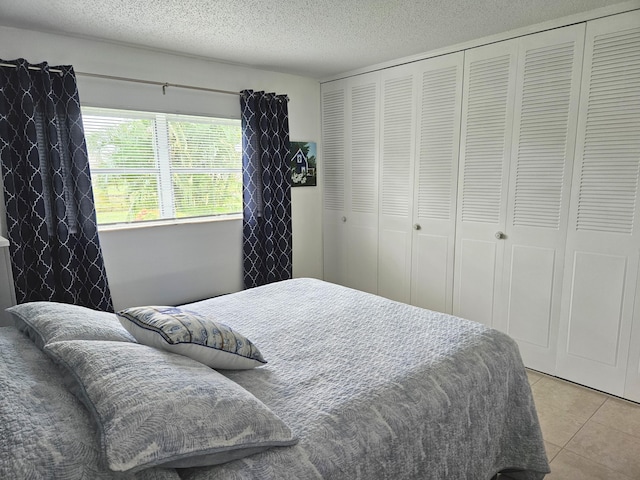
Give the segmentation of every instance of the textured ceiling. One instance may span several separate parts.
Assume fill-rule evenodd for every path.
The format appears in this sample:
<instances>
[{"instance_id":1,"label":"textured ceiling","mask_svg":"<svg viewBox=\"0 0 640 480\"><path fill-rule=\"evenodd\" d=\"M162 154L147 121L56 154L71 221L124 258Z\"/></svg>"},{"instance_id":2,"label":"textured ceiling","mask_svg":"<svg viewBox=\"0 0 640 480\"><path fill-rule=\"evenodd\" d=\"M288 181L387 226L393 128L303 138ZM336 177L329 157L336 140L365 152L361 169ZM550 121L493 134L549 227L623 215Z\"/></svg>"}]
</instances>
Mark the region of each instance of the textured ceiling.
<instances>
[{"instance_id":1,"label":"textured ceiling","mask_svg":"<svg viewBox=\"0 0 640 480\"><path fill-rule=\"evenodd\" d=\"M621 2L617 0L306 0L56 0L0 0L0 25L107 40L257 67L271 70L320 78L420 53Z\"/></svg>"}]
</instances>

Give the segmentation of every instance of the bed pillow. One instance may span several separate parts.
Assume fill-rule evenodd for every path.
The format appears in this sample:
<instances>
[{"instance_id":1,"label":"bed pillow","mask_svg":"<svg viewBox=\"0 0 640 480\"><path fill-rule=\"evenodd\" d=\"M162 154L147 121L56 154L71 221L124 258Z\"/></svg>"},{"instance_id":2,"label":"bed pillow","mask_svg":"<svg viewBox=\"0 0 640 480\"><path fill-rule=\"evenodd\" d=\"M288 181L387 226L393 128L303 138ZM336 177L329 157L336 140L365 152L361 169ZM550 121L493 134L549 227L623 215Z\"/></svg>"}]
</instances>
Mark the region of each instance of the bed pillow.
<instances>
[{"instance_id":1,"label":"bed pillow","mask_svg":"<svg viewBox=\"0 0 640 480\"><path fill-rule=\"evenodd\" d=\"M132 307L118 312L119 321L140 343L190 357L212 368L240 370L253 368L267 363L258 349L250 340L226 325L193 312L175 307L159 306Z\"/></svg>"},{"instance_id":2,"label":"bed pillow","mask_svg":"<svg viewBox=\"0 0 640 480\"><path fill-rule=\"evenodd\" d=\"M20 304L6 309L12 315L16 327L33 341L41 349L48 343L63 340L99 340L129 342L136 342L135 338L125 330L114 313L102 312L75 305L53 302L40 301Z\"/></svg>"},{"instance_id":3,"label":"bed pillow","mask_svg":"<svg viewBox=\"0 0 640 480\"><path fill-rule=\"evenodd\" d=\"M298 441L288 427L265 405L245 389L221 374L192 359L139 344L119 342L85 341L62 341L45 346L45 352L70 372L77 382L77 394L92 414L98 427L102 452L110 469L119 472L133 472L154 466L181 468L220 464L265 450L272 447L293 445Z\"/></svg>"}]
</instances>

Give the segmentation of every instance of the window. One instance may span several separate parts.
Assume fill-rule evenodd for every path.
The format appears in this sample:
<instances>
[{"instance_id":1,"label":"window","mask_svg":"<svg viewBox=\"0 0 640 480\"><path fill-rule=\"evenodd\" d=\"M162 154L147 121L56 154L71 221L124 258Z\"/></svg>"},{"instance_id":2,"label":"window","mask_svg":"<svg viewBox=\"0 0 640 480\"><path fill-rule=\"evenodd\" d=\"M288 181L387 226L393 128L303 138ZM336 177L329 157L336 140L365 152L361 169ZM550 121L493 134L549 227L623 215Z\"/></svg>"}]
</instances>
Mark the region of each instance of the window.
<instances>
[{"instance_id":1,"label":"window","mask_svg":"<svg viewBox=\"0 0 640 480\"><path fill-rule=\"evenodd\" d=\"M241 213L242 207L241 130L239 120L97 108L83 106L82 110L98 223L102 225L115 223L198 217Z\"/></svg>"}]
</instances>

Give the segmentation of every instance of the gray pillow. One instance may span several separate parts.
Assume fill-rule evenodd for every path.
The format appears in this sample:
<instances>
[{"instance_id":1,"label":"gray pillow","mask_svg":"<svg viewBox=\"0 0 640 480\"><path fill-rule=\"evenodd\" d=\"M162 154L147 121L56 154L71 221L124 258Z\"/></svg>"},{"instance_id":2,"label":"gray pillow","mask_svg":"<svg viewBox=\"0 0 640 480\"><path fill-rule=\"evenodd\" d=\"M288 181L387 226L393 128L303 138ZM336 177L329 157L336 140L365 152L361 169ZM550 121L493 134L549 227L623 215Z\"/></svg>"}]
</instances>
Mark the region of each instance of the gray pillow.
<instances>
[{"instance_id":1,"label":"gray pillow","mask_svg":"<svg viewBox=\"0 0 640 480\"><path fill-rule=\"evenodd\" d=\"M77 381L78 395L92 414L98 426L103 454L110 469L114 471L133 472L153 466L182 468L220 464L277 446L293 445L298 441L286 424L265 405L250 393L223 375L190 358L138 344L119 342L87 341L65 341L48 344L45 351L70 371Z\"/></svg>"},{"instance_id":2,"label":"gray pillow","mask_svg":"<svg viewBox=\"0 0 640 480\"><path fill-rule=\"evenodd\" d=\"M46 344L63 340L98 340L128 342L137 343L134 337L127 332L114 313L102 312L80 306L62 303L41 301L25 303L8 308L7 311L12 315L17 328L34 341L41 350Z\"/></svg>"},{"instance_id":3,"label":"gray pillow","mask_svg":"<svg viewBox=\"0 0 640 480\"><path fill-rule=\"evenodd\" d=\"M89 412L65 387L58 367L26 337L13 328L0 328L0 479L7 480L181 480L176 471L171 469L151 468L133 475L114 474L102 460L97 435Z\"/></svg>"}]
</instances>

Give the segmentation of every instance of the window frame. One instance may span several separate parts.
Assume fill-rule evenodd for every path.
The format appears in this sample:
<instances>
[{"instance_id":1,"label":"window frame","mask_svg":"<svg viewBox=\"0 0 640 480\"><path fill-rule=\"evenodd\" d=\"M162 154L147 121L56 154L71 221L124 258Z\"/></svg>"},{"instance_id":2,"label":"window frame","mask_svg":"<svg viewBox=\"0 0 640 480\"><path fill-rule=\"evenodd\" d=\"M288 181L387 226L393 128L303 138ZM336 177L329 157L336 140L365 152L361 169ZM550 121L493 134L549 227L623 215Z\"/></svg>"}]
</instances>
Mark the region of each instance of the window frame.
<instances>
[{"instance_id":1,"label":"window frame","mask_svg":"<svg viewBox=\"0 0 640 480\"><path fill-rule=\"evenodd\" d=\"M98 229L104 231L153 227L172 225L206 223L242 219L242 204L238 212L181 217L175 217L175 195L172 175L189 173L194 174L234 173L239 175L242 183L242 154L240 150L240 164L238 168L199 168L171 167L169 121L184 121L194 123L208 124L204 119L218 120L214 124L227 124L240 126L240 118L234 118L202 114L177 113L154 110L139 110L127 108L108 107L82 103L81 108L84 126L84 116L112 116L118 118L145 119L153 121L154 134L151 135L156 167L124 168L97 168L90 166L92 178L94 174L112 174L116 175L129 174L156 174L158 185L157 191L158 199L158 206L161 218L148 220L138 220L103 223L97 223Z\"/></svg>"}]
</instances>

